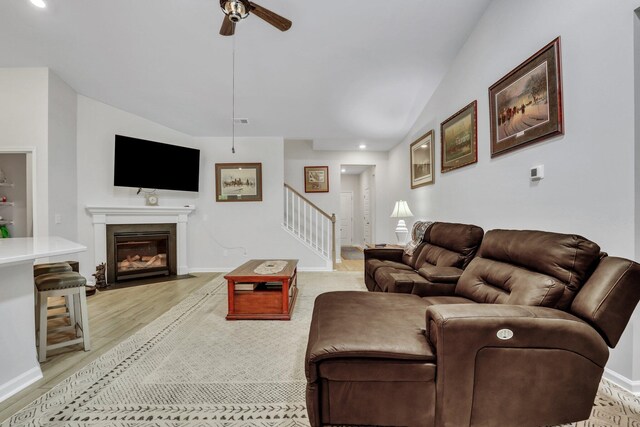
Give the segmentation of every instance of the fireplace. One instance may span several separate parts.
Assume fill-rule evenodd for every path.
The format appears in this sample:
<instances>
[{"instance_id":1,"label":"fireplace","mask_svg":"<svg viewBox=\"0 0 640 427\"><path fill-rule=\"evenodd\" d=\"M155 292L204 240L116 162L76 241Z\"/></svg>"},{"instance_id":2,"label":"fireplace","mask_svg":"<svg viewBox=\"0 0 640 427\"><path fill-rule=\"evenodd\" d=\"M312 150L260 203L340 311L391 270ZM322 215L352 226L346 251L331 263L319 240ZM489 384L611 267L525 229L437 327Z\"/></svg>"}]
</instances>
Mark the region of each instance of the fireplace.
<instances>
[{"instance_id":1,"label":"fireplace","mask_svg":"<svg viewBox=\"0 0 640 427\"><path fill-rule=\"evenodd\" d=\"M107 283L111 284L127 280L156 276L176 275L176 224L119 224L117 225L107 225Z\"/></svg>"}]
</instances>

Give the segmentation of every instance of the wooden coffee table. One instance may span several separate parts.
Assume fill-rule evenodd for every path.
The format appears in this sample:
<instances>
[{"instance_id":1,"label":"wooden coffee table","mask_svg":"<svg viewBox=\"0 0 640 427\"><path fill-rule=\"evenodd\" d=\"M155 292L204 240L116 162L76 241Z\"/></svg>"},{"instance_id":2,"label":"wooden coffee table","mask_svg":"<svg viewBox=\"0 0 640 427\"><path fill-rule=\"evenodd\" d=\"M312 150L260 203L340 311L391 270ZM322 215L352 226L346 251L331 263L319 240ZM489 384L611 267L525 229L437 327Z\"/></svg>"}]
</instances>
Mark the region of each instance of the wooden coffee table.
<instances>
[{"instance_id":1,"label":"wooden coffee table","mask_svg":"<svg viewBox=\"0 0 640 427\"><path fill-rule=\"evenodd\" d=\"M259 265L272 260L250 260L223 277L228 281L228 309L227 320L290 320L297 296L297 266L298 260L277 260L286 262L286 266L280 271L276 273L259 274L254 271ZM236 290L236 285L244 287L255 288L251 290Z\"/></svg>"}]
</instances>

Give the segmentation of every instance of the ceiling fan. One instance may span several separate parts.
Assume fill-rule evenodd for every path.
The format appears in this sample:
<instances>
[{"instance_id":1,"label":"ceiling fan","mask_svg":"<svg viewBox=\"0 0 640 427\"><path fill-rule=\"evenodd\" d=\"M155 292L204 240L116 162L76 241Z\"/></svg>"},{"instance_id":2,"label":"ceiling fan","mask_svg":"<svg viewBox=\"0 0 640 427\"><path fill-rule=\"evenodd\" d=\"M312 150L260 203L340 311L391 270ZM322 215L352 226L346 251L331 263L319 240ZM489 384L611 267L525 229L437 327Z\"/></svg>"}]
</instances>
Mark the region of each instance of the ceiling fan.
<instances>
[{"instance_id":1,"label":"ceiling fan","mask_svg":"<svg viewBox=\"0 0 640 427\"><path fill-rule=\"evenodd\" d=\"M234 34L236 23L244 19L251 14L255 15L282 31L287 31L292 25L291 21L259 5L248 0L220 0L220 5L223 11L226 15L221 26L220 34L224 36L230 36Z\"/></svg>"}]
</instances>

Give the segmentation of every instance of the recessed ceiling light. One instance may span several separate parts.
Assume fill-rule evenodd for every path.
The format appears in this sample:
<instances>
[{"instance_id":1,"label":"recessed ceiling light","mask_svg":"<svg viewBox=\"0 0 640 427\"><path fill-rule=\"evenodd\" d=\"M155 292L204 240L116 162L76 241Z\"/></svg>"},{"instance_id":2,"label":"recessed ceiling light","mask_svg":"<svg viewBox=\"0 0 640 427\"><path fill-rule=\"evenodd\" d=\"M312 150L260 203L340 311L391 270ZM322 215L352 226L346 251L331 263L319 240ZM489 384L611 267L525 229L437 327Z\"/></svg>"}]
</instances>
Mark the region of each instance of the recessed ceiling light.
<instances>
[{"instance_id":1,"label":"recessed ceiling light","mask_svg":"<svg viewBox=\"0 0 640 427\"><path fill-rule=\"evenodd\" d=\"M427 144L423 144L419 147L423 148L427 148Z\"/></svg>"},{"instance_id":2,"label":"recessed ceiling light","mask_svg":"<svg viewBox=\"0 0 640 427\"><path fill-rule=\"evenodd\" d=\"M346 171L345 167L344 169L343 167L341 170L342 173L345 173Z\"/></svg>"},{"instance_id":3,"label":"recessed ceiling light","mask_svg":"<svg viewBox=\"0 0 640 427\"><path fill-rule=\"evenodd\" d=\"M359 147L361 149L366 149L366 145L364 144L360 144Z\"/></svg>"},{"instance_id":4,"label":"recessed ceiling light","mask_svg":"<svg viewBox=\"0 0 640 427\"><path fill-rule=\"evenodd\" d=\"M45 0L30 0L33 5L39 8L46 8L46 3L43 1Z\"/></svg>"}]
</instances>

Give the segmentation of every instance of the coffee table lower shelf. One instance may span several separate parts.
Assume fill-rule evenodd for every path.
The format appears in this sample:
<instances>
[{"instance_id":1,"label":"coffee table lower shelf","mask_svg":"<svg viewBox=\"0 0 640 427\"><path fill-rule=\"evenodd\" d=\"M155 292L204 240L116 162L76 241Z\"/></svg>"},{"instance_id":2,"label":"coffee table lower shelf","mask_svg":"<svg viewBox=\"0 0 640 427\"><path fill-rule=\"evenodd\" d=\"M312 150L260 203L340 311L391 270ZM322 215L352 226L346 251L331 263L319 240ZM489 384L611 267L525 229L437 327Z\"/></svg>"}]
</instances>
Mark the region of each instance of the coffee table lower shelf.
<instances>
[{"instance_id":1,"label":"coffee table lower shelf","mask_svg":"<svg viewBox=\"0 0 640 427\"><path fill-rule=\"evenodd\" d=\"M233 301L230 305L229 312L226 317L227 320L290 320L294 307L298 292L297 287L293 286L291 290L288 303L288 312L283 314L283 300L282 291L277 289L246 291L235 291L233 297ZM233 308L230 307L233 303Z\"/></svg>"}]
</instances>

